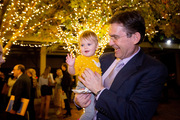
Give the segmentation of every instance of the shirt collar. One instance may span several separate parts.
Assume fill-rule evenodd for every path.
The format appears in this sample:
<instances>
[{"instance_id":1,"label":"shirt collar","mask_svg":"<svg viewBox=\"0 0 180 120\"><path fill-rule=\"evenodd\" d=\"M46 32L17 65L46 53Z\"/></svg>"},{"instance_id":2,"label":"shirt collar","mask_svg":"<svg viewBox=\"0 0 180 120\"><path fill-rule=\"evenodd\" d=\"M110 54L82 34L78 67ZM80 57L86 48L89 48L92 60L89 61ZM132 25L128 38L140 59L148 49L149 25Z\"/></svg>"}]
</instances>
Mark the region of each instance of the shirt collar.
<instances>
[{"instance_id":1,"label":"shirt collar","mask_svg":"<svg viewBox=\"0 0 180 120\"><path fill-rule=\"evenodd\" d=\"M18 79L22 74L22 73L16 78Z\"/></svg>"},{"instance_id":2,"label":"shirt collar","mask_svg":"<svg viewBox=\"0 0 180 120\"><path fill-rule=\"evenodd\" d=\"M130 56L130 57L123 59L122 60L124 64L124 65L130 60L140 51L140 47L139 47L137 52Z\"/></svg>"}]
</instances>

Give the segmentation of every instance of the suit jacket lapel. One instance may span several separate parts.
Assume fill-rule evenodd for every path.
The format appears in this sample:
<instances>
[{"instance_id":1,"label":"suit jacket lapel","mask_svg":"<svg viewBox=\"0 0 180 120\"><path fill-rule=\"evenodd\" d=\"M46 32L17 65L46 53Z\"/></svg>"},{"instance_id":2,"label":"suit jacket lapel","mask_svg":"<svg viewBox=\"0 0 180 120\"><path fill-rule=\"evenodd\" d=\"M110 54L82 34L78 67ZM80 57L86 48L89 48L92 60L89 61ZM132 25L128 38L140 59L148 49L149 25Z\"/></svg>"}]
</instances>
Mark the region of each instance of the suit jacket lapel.
<instances>
[{"instance_id":1,"label":"suit jacket lapel","mask_svg":"<svg viewBox=\"0 0 180 120\"><path fill-rule=\"evenodd\" d=\"M111 90L116 91L119 89L119 88L125 81L126 80L133 74L134 74L142 63L144 53L143 55L143 53L141 49L138 54L133 57L118 73L115 78L110 88Z\"/></svg>"},{"instance_id":2,"label":"suit jacket lapel","mask_svg":"<svg viewBox=\"0 0 180 120\"><path fill-rule=\"evenodd\" d=\"M110 66L116 58L115 59L114 53L108 53L109 55L108 56L108 60L107 57L103 59L104 58L100 58L101 68L102 72L102 76L105 72Z\"/></svg>"}]
</instances>

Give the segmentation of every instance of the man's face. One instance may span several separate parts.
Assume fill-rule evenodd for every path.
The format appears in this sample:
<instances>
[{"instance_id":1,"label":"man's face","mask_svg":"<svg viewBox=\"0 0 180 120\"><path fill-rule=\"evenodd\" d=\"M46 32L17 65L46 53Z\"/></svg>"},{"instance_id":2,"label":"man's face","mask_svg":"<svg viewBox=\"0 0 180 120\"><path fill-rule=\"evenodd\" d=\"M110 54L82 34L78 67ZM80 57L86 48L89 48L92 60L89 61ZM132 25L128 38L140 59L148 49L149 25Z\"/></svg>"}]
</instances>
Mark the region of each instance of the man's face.
<instances>
[{"instance_id":1,"label":"man's face","mask_svg":"<svg viewBox=\"0 0 180 120\"><path fill-rule=\"evenodd\" d=\"M14 75L13 73L14 77L18 77L21 73L21 71L22 70L18 69L18 65L16 65L13 70Z\"/></svg>"},{"instance_id":2,"label":"man's face","mask_svg":"<svg viewBox=\"0 0 180 120\"><path fill-rule=\"evenodd\" d=\"M109 30L110 41L109 44L111 46L115 49L115 57L122 59L129 57L136 52L135 50L136 46L134 42L133 35L131 37L127 37L127 35L125 31L125 29L122 24L114 23L110 25Z\"/></svg>"},{"instance_id":3,"label":"man's face","mask_svg":"<svg viewBox=\"0 0 180 120\"><path fill-rule=\"evenodd\" d=\"M0 65L6 61L3 59L3 52L1 44L0 47Z\"/></svg>"}]
</instances>

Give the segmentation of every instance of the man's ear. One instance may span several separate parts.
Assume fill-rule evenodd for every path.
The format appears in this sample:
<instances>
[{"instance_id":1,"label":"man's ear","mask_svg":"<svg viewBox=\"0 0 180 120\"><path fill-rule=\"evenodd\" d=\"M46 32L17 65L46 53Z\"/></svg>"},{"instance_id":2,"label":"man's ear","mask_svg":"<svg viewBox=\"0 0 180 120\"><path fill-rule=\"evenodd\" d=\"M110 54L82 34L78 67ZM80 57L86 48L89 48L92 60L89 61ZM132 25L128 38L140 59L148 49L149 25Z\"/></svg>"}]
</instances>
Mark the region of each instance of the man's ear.
<instances>
[{"instance_id":1,"label":"man's ear","mask_svg":"<svg viewBox=\"0 0 180 120\"><path fill-rule=\"evenodd\" d=\"M133 34L134 42L133 40L134 44L136 44L140 41L141 37L140 33L138 32L137 32Z\"/></svg>"}]
</instances>

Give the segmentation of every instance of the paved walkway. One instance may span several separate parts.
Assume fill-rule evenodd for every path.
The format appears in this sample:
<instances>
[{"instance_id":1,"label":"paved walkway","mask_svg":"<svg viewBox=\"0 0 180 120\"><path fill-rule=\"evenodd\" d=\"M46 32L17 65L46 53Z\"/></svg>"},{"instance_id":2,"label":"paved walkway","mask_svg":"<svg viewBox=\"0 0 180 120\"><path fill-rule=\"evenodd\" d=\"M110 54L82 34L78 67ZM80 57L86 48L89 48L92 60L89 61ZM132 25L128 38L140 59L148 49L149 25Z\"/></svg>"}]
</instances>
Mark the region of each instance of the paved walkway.
<instances>
[{"instance_id":1,"label":"paved walkway","mask_svg":"<svg viewBox=\"0 0 180 120\"><path fill-rule=\"evenodd\" d=\"M163 103L159 104L158 111L157 109L157 114L154 116L152 120L180 120L180 99L170 99L168 103ZM50 119L48 120L78 120L78 119L81 115L83 112L83 110L78 111L73 103L71 103L71 108L72 108L71 110L72 116L65 119L63 119L62 114L58 116L56 115L57 107L54 106L52 102L51 103L49 113L49 115ZM40 99L36 99L35 106L36 114L36 118L38 118L37 116L39 115L40 103ZM6 117L6 112L1 112L0 115L0 120L7 120ZM63 114L64 113L67 111L63 110ZM43 120L42 118L41 120Z\"/></svg>"},{"instance_id":2,"label":"paved walkway","mask_svg":"<svg viewBox=\"0 0 180 120\"><path fill-rule=\"evenodd\" d=\"M159 104L157 111L157 113L153 118L152 120L180 120L180 99L170 99L168 102Z\"/></svg>"},{"instance_id":3,"label":"paved walkway","mask_svg":"<svg viewBox=\"0 0 180 120\"><path fill-rule=\"evenodd\" d=\"M168 102L159 104L157 111L157 113L153 118L152 120L180 120L180 99L170 99ZM55 114L57 109L52 103L51 106L49 113L50 119L51 120L78 120L78 119L81 115L83 112L83 110L79 111L78 111L73 103L71 103L71 105L72 111L71 109L72 116L68 118L64 119L63 119L62 115L58 116ZM37 104L41 102L37 102L36 108L37 106L38 110L40 108L40 104ZM63 113L67 112L64 109ZM36 109L37 113L39 112Z\"/></svg>"},{"instance_id":4,"label":"paved walkway","mask_svg":"<svg viewBox=\"0 0 180 120\"><path fill-rule=\"evenodd\" d=\"M71 108L71 110L72 116L67 118L65 118L63 119L63 114L67 113L66 112L66 110L63 110L62 114L61 114L57 116L56 113L56 111L59 109L55 106L54 105L52 101L50 105L49 115L50 119L49 120L78 120L81 115L83 112L83 110L78 111L73 102L70 104ZM36 99L35 106L36 116L37 120L38 120L39 111L40 111L40 99ZM40 120L45 120L43 119L39 119Z\"/></svg>"}]
</instances>

